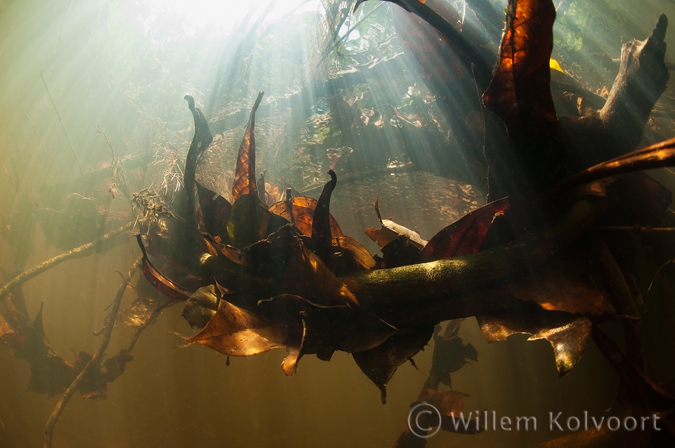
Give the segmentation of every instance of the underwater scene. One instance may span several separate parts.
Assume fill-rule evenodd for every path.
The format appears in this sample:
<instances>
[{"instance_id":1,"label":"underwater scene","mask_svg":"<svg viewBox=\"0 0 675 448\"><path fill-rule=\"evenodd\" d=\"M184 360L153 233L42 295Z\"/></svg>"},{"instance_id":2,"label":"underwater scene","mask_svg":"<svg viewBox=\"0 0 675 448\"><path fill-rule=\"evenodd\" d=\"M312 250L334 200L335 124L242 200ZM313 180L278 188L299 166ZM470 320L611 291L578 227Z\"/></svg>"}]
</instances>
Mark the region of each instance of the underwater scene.
<instances>
[{"instance_id":1,"label":"underwater scene","mask_svg":"<svg viewBox=\"0 0 675 448\"><path fill-rule=\"evenodd\" d=\"M367 447L427 448L454 447L675 447L675 89L670 76L675 67L674 1L664 0L55 0L0 0L0 448Z\"/></svg>"}]
</instances>

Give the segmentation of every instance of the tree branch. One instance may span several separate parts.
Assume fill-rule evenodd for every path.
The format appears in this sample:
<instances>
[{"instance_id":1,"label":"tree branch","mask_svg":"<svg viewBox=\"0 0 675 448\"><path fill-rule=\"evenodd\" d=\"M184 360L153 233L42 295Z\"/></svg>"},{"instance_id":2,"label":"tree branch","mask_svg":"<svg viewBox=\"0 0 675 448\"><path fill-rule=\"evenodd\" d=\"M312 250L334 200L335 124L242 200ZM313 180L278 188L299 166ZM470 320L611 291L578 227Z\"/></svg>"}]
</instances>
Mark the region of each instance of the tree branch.
<instances>
[{"instance_id":1,"label":"tree branch","mask_svg":"<svg viewBox=\"0 0 675 448\"><path fill-rule=\"evenodd\" d=\"M43 262L23 272L6 284L0 290L0 301L14 289L21 284L57 265L70 259L90 254L102 243L111 239L133 228L133 222L129 222L123 226L109 232L93 241L58 255L49 260Z\"/></svg>"},{"instance_id":2,"label":"tree branch","mask_svg":"<svg viewBox=\"0 0 675 448\"><path fill-rule=\"evenodd\" d=\"M64 393L49 418L46 425L44 433L45 437L44 442L44 448L51 448L54 427L65 407L72 396L77 390L79 385L90 370L95 365L99 362L108 346L110 341L123 295L131 279L140 265L142 258L138 258L127 275L120 286L114 300L112 308L106 320L106 327L103 335L103 339L99 348Z\"/></svg>"}]
</instances>

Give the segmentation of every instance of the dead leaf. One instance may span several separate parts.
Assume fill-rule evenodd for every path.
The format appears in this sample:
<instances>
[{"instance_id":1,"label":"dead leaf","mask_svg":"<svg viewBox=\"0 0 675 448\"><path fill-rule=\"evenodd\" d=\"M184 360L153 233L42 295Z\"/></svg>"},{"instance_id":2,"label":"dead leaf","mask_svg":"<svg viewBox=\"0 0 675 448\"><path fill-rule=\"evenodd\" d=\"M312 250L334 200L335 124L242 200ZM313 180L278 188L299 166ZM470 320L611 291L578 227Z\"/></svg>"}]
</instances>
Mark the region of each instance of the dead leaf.
<instances>
[{"instance_id":1,"label":"dead leaf","mask_svg":"<svg viewBox=\"0 0 675 448\"><path fill-rule=\"evenodd\" d=\"M264 316L247 311L221 299L215 315L197 335L186 339L186 344L200 344L229 356L250 356L262 353L277 348L286 348L291 331L285 322L276 321ZM214 294L213 284L200 289L207 294Z\"/></svg>"},{"instance_id":2,"label":"dead leaf","mask_svg":"<svg viewBox=\"0 0 675 448\"><path fill-rule=\"evenodd\" d=\"M251 110L247 127L244 137L240 146L238 155L234 181L232 187L232 200L234 204L239 197L246 194L257 195L257 191L255 173L255 114L261 102L264 92L260 91L256 100Z\"/></svg>"},{"instance_id":3,"label":"dead leaf","mask_svg":"<svg viewBox=\"0 0 675 448\"><path fill-rule=\"evenodd\" d=\"M332 192L337 184L337 176L333 170L328 170L331 180L325 184L315 209L312 221L312 231L311 238L314 245L314 251L324 263L331 266L333 248L329 217L330 215L330 200Z\"/></svg>"},{"instance_id":4,"label":"dead leaf","mask_svg":"<svg viewBox=\"0 0 675 448\"><path fill-rule=\"evenodd\" d=\"M511 133L521 135L535 135L545 139L554 135L557 127L557 118L550 89L550 68L549 64L553 43L552 29L556 14L552 0L509 0L507 11L507 22L500 49L500 57L491 82L483 97L483 101L487 108L501 118Z\"/></svg>"},{"instance_id":5,"label":"dead leaf","mask_svg":"<svg viewBox=\"0 0 675 448\"><path fill-rule=\"evenodd\" d=\"M188 290L178 285L158 271L150 261L147 256L141 235L137 236L138 243L142 250L143 254L142 267L142 271L146 279L153 287L173 301L183 301L188 299L191 294Z\"/></svg>"},{"instance_id":6,"label":"dead leaf","mask_svg":"<svg viewBox=\"0 0 675 448\"><path fill-rule=\"evenodd\" d=\"M316 208L318 201L313 198L305 196L296 196L287 201L281 201L276 203L270 207L269 211L278 215L284 218L295 226L301 234L306 236L311 237L312 233L312 227L314 212ZM337 222L331 214L329 216L331 231L332 238L343 235Z\"/></svg>"},{"instance_id":7,"label":"dead leaf","mask_svg":"<svg viewBox=\"0 0 675 448\"><path fill-rule=\"evenodd\" d=\"M316 354L319 359L328 361L336 350L354 353L370 350L382 344L391 336L397 333L397 329L388 324L372 313L345 305L318 305L300 296L291 294L282 294L269 299L259 301L255 310L268 317L286 322L293 328L302 327L302 335L301 348L299 356L306 354Z\"/></svg>"},{"instance_id":8,"label":"dead leaf","mask_svg":"<svg viewBox=\"0 0 675 448\"><path fill-rule=\"evenodd\" d=\"M354 296L347 288L321 260L318 256L307 248L292 226L286 225L267 238L249 247L244 253L244 263L252 269L253 275L273 279L278 294L293 294L304 298L318 305L343 305L358 306L358 302Z\"/></svg>"},{"instance_id":9,"label":"dead leaf","mask_svg":"<svg viewBox=\"0 0 675 448\"><path fill-rule=\"evenodd\" d=\"M424 262L450 258L475 253L480 250L488 230L496 215L503 214L508 210L511 203L511 199L505 198L490 203L464 216L454 223L446 227L437 233L422 250L421 257Z\"/></svg>"},{"instance_id":10,"label":"dead leaf","mask_svg":"<svg viewBox=\"0 0 675 448\"><path fill-rule=\"evenodd\" d=\"M196 176L196 171L198 158L207 148L213 140L207 121L200 109L195 107L195 103L193 97L189 95L185 95L184 99L187 100L189 108L193 116L195 128L195 134L191 143L186 159L184 174L184 186L187 197L187 211L184 217L189 223L194 224L197 210L195 198Z\"/></svg>"},{"instance_id":11,"label":"dead leaf","mask_svg":"<svg viewBox=\"0 0 675 448\"><path fill-rule=\"evenodd\" d=\"M204 187L197 182L197 189L200 205L200 222L202 225L202 230L212 236L220 239L220 241L225 241L227 237L227 232L226 228L232 206L227 200L220 195Z\"/></svg>"},{"instance_id":12,"label":"dead leaf","mask_svg":"<svg viewBox=\"0 0 675 448\"><path fill-rule=\"evenodd\" d=\"M545 310L534 304L524 304L524 306L499 313L489 315L477 316L478 322L485 337L488 342L504 341L513 334L530 334L529 340L547 339L553 347L557 368L561 375L568 373L580 358L591 333L592 323L586 318L563 312Z\"/></svg>"},{"instance_id":13,"label":"dead leaf","mask_svg":"<svg viewBox=\"0 0 675 448\"><path fill-rule=\"evenodd\" d=\"M332 239L333 251L339 256L337 260L332 261L334 266L339 265L341 268L335 268L336 276L345 275L362 270L366 270L374 268L376 264L375 260L367 249L357 241L350 237L346 236L339 236Z\"/></svg>"},{"instance_id":14,"label":"dead leaf","mask_svg":"<svg viewBox=\"0 0 675 448\"><path fill-rule=\"evenodd\" d=\"M609 300L604 285L603 277L599 272L588 249L588 240L583 240L580 244L576 244L546 265L534 271L529 275L503 285L500 289L517 298L536 303L546 310L567 312L573 314L597 317L603 316L607 317L614 316L616 313Z\"/></svg>"},{"instance_id":15,"label":"dead leaf","mask_svg":"<svg viewBox=\"0 0 675 448\"><path fill-rule=\"evenodd\" d=\"M367 228L365 232L369 238L375 242L381 247L383 247L395 240L400 236L404 236L409 239L414 246L419 250L421 250L426 246L427 241L422 239L419 233L400 225L389 219L382 219L379 211L378 198L375 199L375 210L381 225L381 229L377 230L373 228Z\"/></svg>"},{"instance_id":16,"label":"dead leaf","mask_svg":"<svg viewBox=\"0 0 675 448\"><path fill-rule=\"evenodd\" d=\"M433 333L434 325L425 325L393 335L381 344L369 350L352 354L359 367L374 384L380 389L382 402L386 404L386 386L400 365L409 360L427 344Z\"/></svg>"},{"instance_id":17,"label":"dead leaf","mask_svg":"<svg viewBox=\"0 0 675 448\"><path fill-rule=\"evenodd\" d=\"M232 207L227 224L227 242L236 247L241 249L267 237L269 234L277 230L288 223L284 218L272 213L267 209L265 204L261 202L257 195L251 194L244 194L239 197Z\"/></svg>"}]
</instances>

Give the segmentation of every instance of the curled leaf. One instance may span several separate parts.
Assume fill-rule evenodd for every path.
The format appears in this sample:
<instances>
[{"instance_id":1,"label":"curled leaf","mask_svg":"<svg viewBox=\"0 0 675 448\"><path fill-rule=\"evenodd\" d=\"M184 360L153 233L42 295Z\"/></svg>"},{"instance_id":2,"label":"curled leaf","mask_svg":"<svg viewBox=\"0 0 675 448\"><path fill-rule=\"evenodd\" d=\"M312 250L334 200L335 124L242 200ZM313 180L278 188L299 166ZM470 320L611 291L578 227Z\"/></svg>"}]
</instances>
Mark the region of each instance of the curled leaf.
<instances>
[{"instance_id":1,"label":"curled leaf","mask_svg":"<svg viewBox=\"0 0 675 448\"><path fill-rule=\"evenodd\" d=\"M352 354L359 367L374 384L380 389L382 402L386 403L386 386L400 365L409 360L427 344L433 333L434 325L424 325L399 334L395 334L381 344L369 350Z\"/></svg>"},{"instance_id":2,"label":"curled leaf","mask_svg":"<svg viewBox=\"0 0 675 448\"><path fill-rule=\"evenodd\" d=\"M296 196L287 200L278 202L271 206L269 211L284 218L296 227L301 234L310 237L312 236L313 219L318 200L307 196ZM343 234L337 222L332 215L329 216L331 235L334 238Z\"/></svg>"},{"instance_id":3,"label":"curled leaf","mask_svg":"<svg viewBox=\"0 0 675 448\"><path fill-rule=\"evenodd\" d=\"M381 229L367 228L365 232L369 238L375 242L381 247L383 247L395 240L400 236L404 236L409 239L414 246L419 250L423 249L427 243L417 232L400 225L389 219L382 219L379 210L378 198L375 199L375 208L378 219L381 225Z\"/></svg>"},{"instance_id":4,"label":"curled leaf","mask_svg":"<svg viewBox=\"0 0 675 448\"><path fill-rule=\"evenodd\" d=\"M489 228L496 215L504 213L509 207L511 203L510 199L504 198L488 204L464 216L454 223L446 227L437 233L422 250L421 257L423 261L432 261L475 253L479 251Z\"/></svg>"},{"instance_id":5,"label":"curled leaf","mask_svg":"<svg viewBox=\"0 0 675 448\"><path fill-rule=\"evenodd\" d=\"M187 155L184 176L184 184L187 195L187 208L186 219L190 222L194 222L196 210L195 193L195 184L197 161L199 157L214 140L208 126L208 123L200 109L195 107L195 103L193 97L188 94L183 98L187 100L189 108L192 113L195 125L195 133Z\"/></svg>"},{"instance_id":6,"label":"curled leaf","mask_svg":"<svg viewBox=\"0 0 675 448\"><path fill-rule=\"evenodd\" d=\"M547 138L553 136L557 127L557 118L550 89L550 68L549 64L553 43L552 29L556 14L552 0L509 0L507 11L507 22L500 49L500 57L491 82L483 97L484 105L502 119L511 133L521 135L535 135Z\"/></svg>"},{"instance_id":7,"label":"curled leaf","mask_svg":"<svg viewBox=\"0 0 675 448\"><path fill-rule=\"evenodd\" d=\"M288 327L284 322L276 321L240 308L222 299L215 315L198 334L185 340L187 344L198 344L203 345L229 356L250 356L262 353L277 348L285 348L290 333ZM215 295L212 285L201 289L203 294Z\"/></svg>"},{"instance_id":8,"label":"curled leaf","mask_svg":"<svg viewBox=\"0 0 675 448\"><path fill-rule=\"evenodd\" d=\"M226 228L232 206L227 200L220 195L208 189L197 183L197 189L200 206L200 222L203 231L223 241L227 238L227 230Z\"/></svg>"},{"instance_id":9,"label":"curled leaf","mask_svg":"<svg viewBox=\"0 0 675 448\"><path fill-rule=\"evenodd\" d=\"M142 271L146 279L153 287L173 301L183 301L188 299L191 293L186 289L178 285L158 271L150 261L147 256L141 235L137 235L137 239L138 243L143 253L142 267Z\"/></svg>"},{"instance_id":10,"label":"curled leaf","mask_svg":"<svg viewBox=\"0 0 675 448\"><path fill-rule=\"evenodd\" d=\"M330 200L332 192L337 184L337 176L333 170L328 170L331 179L324 187L317 203L312 221L312 231L311 238L314 245L314 250L324 263L331 264L331 257L333 250L330 223Z\"/></svg>"},{"instance_id":11,"label":"curled leaf","mask_svg":"<svg viewBox=\"0 0 675 448\"><path fill-rule=\"evenodd\" d=\"M285 219L268 211L265 204L261 202L257 195L253 194L246 194L239 197L232 207L226 227L227 233L227 242L238 248L243 248L263 239L273 232L277 230L288 223Z\"/></svg>"},{"instance_id":12,"label":"curled leaf","mask_svg":"<svg viewBox=\"0 0 675 448\"><path fill-rule=\"evenodd\" d=\"M248 194L257 196L257 191L255 173L255 114L261 102L264 92L260 91L254 104L251 110L247 127L245 134L240 146L236 165L235 176L232 187L232 200L234 204L240 196Z\"/></svg>"},{"instance_id":13,"label":"curled leaf","mask_svg":"<svg viewBox=\"0 0 675 448\"><path fill-rule=\"evenodd\" d=\"M528 304L515 309L489 315L478 316L477 319L482 331L488 342L505 341L511 334L531 334L529 340L547 339L553 347L557 368L561 375L570 371L579 359L591 334L592 324L587 318L573 315L568 313L544 310L537 306Z\"/></svg>"}]
</instances>

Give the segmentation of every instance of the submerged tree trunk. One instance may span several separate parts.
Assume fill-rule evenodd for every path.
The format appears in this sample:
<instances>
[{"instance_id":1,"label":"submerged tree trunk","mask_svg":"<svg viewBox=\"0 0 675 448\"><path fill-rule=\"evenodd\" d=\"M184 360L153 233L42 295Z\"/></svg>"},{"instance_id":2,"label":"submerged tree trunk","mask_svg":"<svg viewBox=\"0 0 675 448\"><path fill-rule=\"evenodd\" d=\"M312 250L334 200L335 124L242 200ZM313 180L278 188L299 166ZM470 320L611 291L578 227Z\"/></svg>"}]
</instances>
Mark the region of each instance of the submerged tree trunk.
<instances>
[{"instance_id":1,"label":"submerged tree trunk","mask_svg":"<svg viewBox=\"0 0 675 448\"><path fill-rule=\"evenodd\" d=\"M634 150L641 140L644 128L655 104L665 90L669 77L669 73L664 61L666 46L664 40L668 21L666 16L662 14L650 36L644 41L634 40L622 46L620 68L604 107L600 110L586 116L580 117L559 116L559 132L567 150L571 169L576 171Z\"/></svg>"}]
</instances>

